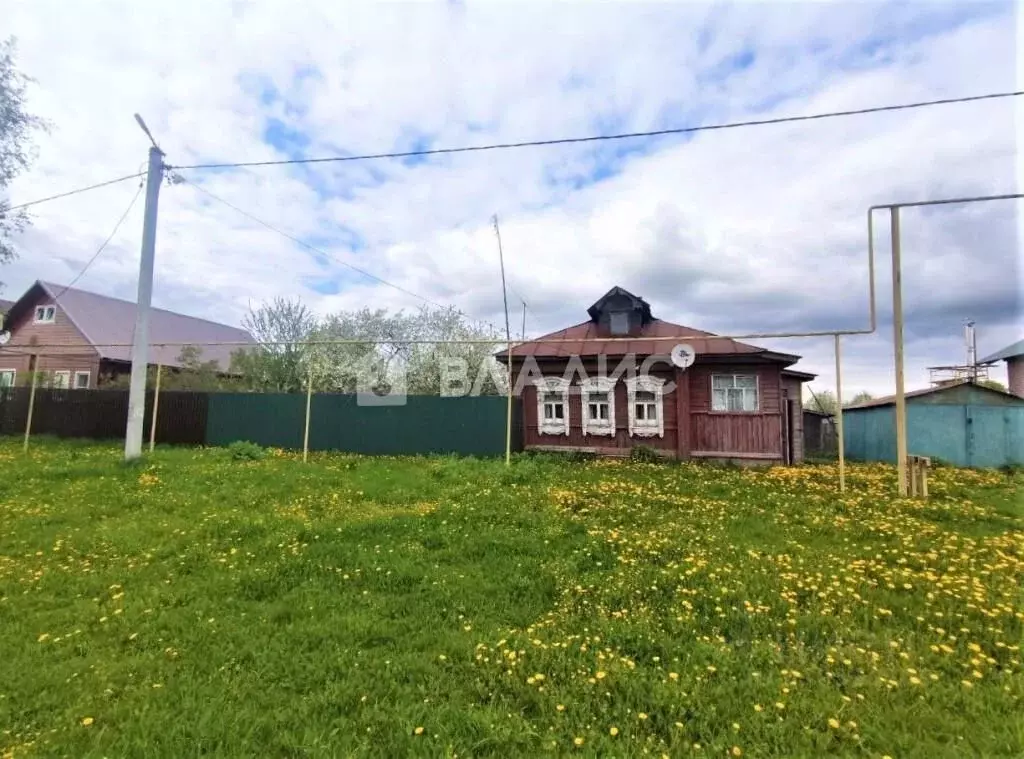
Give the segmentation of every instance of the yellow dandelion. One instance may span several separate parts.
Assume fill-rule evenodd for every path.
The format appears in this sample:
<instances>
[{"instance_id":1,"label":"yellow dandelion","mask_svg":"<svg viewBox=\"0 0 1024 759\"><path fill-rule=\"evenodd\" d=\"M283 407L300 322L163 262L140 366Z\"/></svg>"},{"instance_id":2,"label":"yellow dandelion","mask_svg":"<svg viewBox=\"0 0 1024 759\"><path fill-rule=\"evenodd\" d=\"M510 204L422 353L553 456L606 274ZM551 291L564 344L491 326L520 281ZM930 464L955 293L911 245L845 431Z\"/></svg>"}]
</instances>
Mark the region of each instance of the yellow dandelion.
<instances>
[{"instance_id":1,"label":"yellow dandelion","mask_svg":"<svg viewBox=\"0 0 1024 759\"><path fill-rule=\"evenodd\" d=\"M619 734L619 730L616 726L612 726L609 730L609 734L613 737L617 736Z\"/></svg>"},{"instance_id":2,"label":"yellow dandelion","mask_svg":"<svg viewBox=\"0 0 1024 759\"><path fill-rule=\"evenodd\" d=\"M781 710L785 709L785 704L782 702L777 702L776 701L775 706L777 709Z\"/></svg>"},{"instance_id":3,"label":"yellow dandelion","mask_svg":"<svg viewBox=\"0 0 1024 759\"><path fill-rule=\"evenodd\" d=\"M559 712L563 712L565 710L565 706L562 704L557 704L555 709Z\"/></svg>"},{"instance_id":4,"label":"yellow dandelion","mask_svg":"<svg viewBox=\"0 0 1024 759\"><path fill-rule=\"evenodd\" d=\"M755 712L760 712L764 709L763 708L760 704L755 704L753 708Z\"/></svg>"},{"instance_id":5,"label":"yellow dandelion","mask_svg":"<svg viewBox=\"0 0 1024 759\"><path fill-rule=\"evenodd\" d=\"M643 712L639 712L637 716L641 721L649 719L647 714Z\"/></svg>"},{"instance_id":6,"label":"yellow dandelion","mask_svg":"<svg viewBox=\"0 0 1024 759\"><path fill-rule=\"evenodd\" d=\"M414 730L414 734L418 736L423 734L425 728L421 726L417 726Z\"/></svg>"},{"instance_id":7,"label":"yellow dandelion","mask_svg":"<svg viewBox=\"0 0 1024 759\"><path fill-rule=\"evenodd\" d=\"M741 757L743 753L741 748L738 746L733 746L731 750L732 756L737 757Z\"/></svg>"},{"instance_id":8,"label":"yellow dandelion","mask_svg":"<svg viewBox=\"0 0 1024 759\"><path fill-rule=\"evenodd\" d=\"M840 722L834 718L829 718L828 723L829 727L833 729L840 729Z\"/></svg>"},{"instance_id":9,"label":"yellow dandelion","mask_svg":"<svg viewBox=\"0 0 1024 759\"><path fill-rule=\"evenodd\" d=\"M672 680L678 680L679 676L678 673L674 672L670 672L668 676Z\"/></svg>"},{"instance_id":10,"label":"yellow dandelion","mask_svg":"<svg viewBox=\"0 0 1024 759\"><path fill-rule=\"evenodd\" d=\"M598 671L595 675L596 679L600 680L605 678L607 674L603 671Z\"/></svg>"},{"instance_id":11,"label":"yellow dandelion","mask_svg":"<svg viewBox=\"0 0 1024 759\"><path fill-rule=\"evenodd\" d=\"M573 741L573 742L576 747L580 747L584 745L584 741L585 742L583 737L575 737Z\"/></svg>"},{"instance_id":12,"label":"yellow dandelion","mask_svg":"<svg viewBox=\"0 0 1024 759\"><path fill-rule=\"evenodd\" d=\"M86 717L81 720L81 724L86 727L90 726L94 723L94 719L91 717Z\"/></svg>"}]
</instances>

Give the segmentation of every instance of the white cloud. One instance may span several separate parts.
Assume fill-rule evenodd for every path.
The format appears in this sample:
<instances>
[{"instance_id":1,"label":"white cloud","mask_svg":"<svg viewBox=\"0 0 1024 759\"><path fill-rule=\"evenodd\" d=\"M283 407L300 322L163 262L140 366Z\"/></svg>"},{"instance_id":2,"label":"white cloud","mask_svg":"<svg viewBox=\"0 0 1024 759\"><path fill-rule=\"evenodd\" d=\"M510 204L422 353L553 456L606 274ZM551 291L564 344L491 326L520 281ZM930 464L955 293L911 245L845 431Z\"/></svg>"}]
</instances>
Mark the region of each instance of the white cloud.
<instances>
[{"instance_id":1,"label":"white cloud","mask_svg":"<svg viewBox=\"0 0 1024 759\"><path fill-rule=\"evenodd\" d=\"M870 3L717 6L620 4L385 6L338 4L69 4L0 0L0 14L19 38L21 68L37 79L29 105L55 127L39 140L38 162L11 190L18 202L138 169L147 147L130 114L140 111L175 163L286 158L264 139L270 118L309 142L301 150L310 155L510 141L817 112L1014 89L1012 4L878 6ZM418 301L343 268L343 260L439 302L451 302L476 317L503 323L491 214L500 214L511 283L529 302L533 333L581 321L587 305L615 283L651 299L657 315L706 329L736 332L860 327L866 324L866 206L906 199L1017 190L1014 103L999 101L629 142L447 156L415 164L387 161L184 174L261 219L329 250L328 263L185 185L163 188L155 299L160 306L236 322L248 304L277 295L300 295L320 311L369 305L415 307ZM976 317L983 354L1017 338L1021 318L1018 207L1010 204L904 212L909 387L926 382L925 366L959 360L961 318ZM20 241L22 259L2 271L8 296L37 278L67 282L96 249L136 191L128 183L37 207L35 225ZM887 221L878 218L880 333L845 341L846 388L883 392L891 387ZM141 202L82 286L129 297L134 292ZM772 347L805 355L805 365L832 384L831 339L771 342ZM318 294L310 283L337 279L337 295Z\"/></svg>"}]
</instances>

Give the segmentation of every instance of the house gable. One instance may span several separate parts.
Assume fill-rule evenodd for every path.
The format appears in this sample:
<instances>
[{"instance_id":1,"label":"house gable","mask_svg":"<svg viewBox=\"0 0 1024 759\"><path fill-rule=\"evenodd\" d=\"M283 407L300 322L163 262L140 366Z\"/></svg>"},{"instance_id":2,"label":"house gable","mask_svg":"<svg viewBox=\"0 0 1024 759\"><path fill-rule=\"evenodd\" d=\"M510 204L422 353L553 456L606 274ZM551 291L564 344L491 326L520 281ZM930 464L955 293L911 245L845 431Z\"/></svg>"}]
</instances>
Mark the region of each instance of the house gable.
<instances>
[{"instance_id":1,"label":"house gable","mask_svg":"<svg viewBox=\"0 0 1024 759\"><path fill-rule=\"evenodd\" d=\"M67 353L72 351L80 354L85 353L98 357L98 352L85 333L77 324L50 290L37 282L31 287L12 306L5 317L4 328L11 333L11 339L5 347L10 350L38 346L46 346L46 353ZM37 320L37 309L53 307L52 319Z\"/></svg>"}]
</instances>

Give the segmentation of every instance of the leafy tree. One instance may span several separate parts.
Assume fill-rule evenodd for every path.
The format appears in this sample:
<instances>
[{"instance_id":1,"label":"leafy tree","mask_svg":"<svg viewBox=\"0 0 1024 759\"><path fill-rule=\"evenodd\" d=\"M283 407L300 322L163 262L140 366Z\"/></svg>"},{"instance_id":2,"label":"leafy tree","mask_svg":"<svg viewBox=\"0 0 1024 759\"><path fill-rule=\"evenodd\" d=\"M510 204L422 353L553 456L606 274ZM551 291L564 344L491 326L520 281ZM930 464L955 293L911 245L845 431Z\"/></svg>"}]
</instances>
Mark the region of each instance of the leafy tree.
<instances>
[{"instance_id":1,"label":"leafy tree","mask_svg":"<svg viewBox=\"0 0 1024 759\"><path fill-rule=\"evenodd\" d=\"M305 344L317 328L316 316L298 299L276 298L250 311L243 321L243 325L256 341L256 347L240 349L233 354L230 368L232 373L242 377L242 385L251 390L295 392L305 388L307 375L304 368Z\"/></svg>"},{"instance_id":2,"label":"leafy tree","mask_svg":"<svg viewBox=\"0 0 1024 759\"><path fill-rule=\"evenodd\" d=\"M251 311L244 324L257 341L257 348L235 352L231 371L241 376L242 385L252 390L295 392L305 389L311 373L314 390L332 392L387 391L404 381L406 392L413 394L439 394L444 361L456 358L466 361L470 382L476 380L480 367L494 368L478 386L482 393L504 392L490 377L503 375L492 355L503 341L493 329L468 322L462 314L451 308L423 308L411 313L368 308L338 312L318 321L300 301L277 300ZM457 340L491 340L495 342L450 344L444 341Z\"/></svg>"},{"instance_id":3,"label":"leafy tree","mask_svg":"<svg viewBox=\"0 0 1024 759\"><path fill-rule=\"evenodd\" d=\"M981 379L976 382L980 386L1003 392L1008 392L1005 385L995 380L987 379Z\"/></svg>"},{"instance_id":4,"label":"leafy tree","mask_svg":"<svg viewBox=\"0 0 1024 759\"><path fill-rule=\"evenodd\" d=\"M813 392L809 400L804 403L804 409L818 411L831 415L835 415L837 410L836 395L830 390L824 390ZM853 396L852 399L843 404L844 408L850 406L859 404L874 399L872 395L866 391L860 391Z\"/></svg>"},{"instance_id":5,"label":"leafy tree","mask_svg":"<svg viewBox=\"0 0 1024 759\"><path fill-rule=\"evenodd\" d=\"M25 91L30 79L18 71L15 65L15 40L10 38L0 42L0 190L6 189L14 178L28 168L34 155L30 140L33 130L46 128L46 122L26 112ZM10 239L30 222L26 210L10 211L10 202L0 197L0 264L9 262L17 255Z\"/></svg>"}]
</instances>

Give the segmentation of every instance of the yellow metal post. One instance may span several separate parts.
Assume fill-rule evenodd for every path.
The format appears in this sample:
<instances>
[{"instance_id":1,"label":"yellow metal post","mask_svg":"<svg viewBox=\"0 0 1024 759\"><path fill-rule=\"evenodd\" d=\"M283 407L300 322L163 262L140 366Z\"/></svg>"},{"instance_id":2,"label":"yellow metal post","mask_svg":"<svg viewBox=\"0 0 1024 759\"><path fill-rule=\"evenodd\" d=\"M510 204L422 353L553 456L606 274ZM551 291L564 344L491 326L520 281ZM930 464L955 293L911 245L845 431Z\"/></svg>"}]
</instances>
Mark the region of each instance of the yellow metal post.
<instances>
[{"instance_id":1,"label":"yellow metal post","mask_svg":"<svg viewBox=\"0 0 1024 759\"><path fill-rule=\"evenodd\" d=\"M896 388L895 401L895 415L896 449L898 480L898 494L904 498L908 492L907 469L907 444L906 411L904 379L904 349L900 228L899 207L895 206L890 209L891 217L892 271L893 301L894 353L895 383Z\"/></svg>"},{"instance_id":2,"label":"yellow metal post","mask_svg":"<svg viewBox=\"0 0 1024 759\"><path fill-rule=\"evenodd\" d=\"M158 363L156 373L154 395L151 422L149 445L150 454L154 451L158 412L162 370L162 364Z\"/></svg>"},{"instance_id":3,"label":"yellow metal post","mask_svg":"<svg viewBox=\"0 0 1024 759\"><path fill-rule=\"evenodd\" d=\"M841 372L841 352L840 335L836 334L834 338L836 374L836 427L840 493L845 492L845 461L843 429L842 393Z\"/></svg>"},{"instance_id":4,"label":"yellow metal post","mask_svg":"<svg viewBox=\"0 0 1024 759\"><path fill-rule=\"evenodd\" d=\"M307 387L307 394L305 412L305 421L303 447L303 459L304 463L308 461L309 433L310 427L311 399L312 393L312 383L313 373L311 367L308 374Z\"/></svg>"},{"instance_id":5,"label":"yellow metal post","mask_svg":"<svg viewBox=\"0 0 1024 759\"><path fill-rule=\"evenodd\" d=\"M31 380L31 385L25 432L24 436L23 451L27 452L29 445L34 409L34 403L38 378L38 360L39 356L31 355L29 361Z\"/></svg>"}]
</instances>

